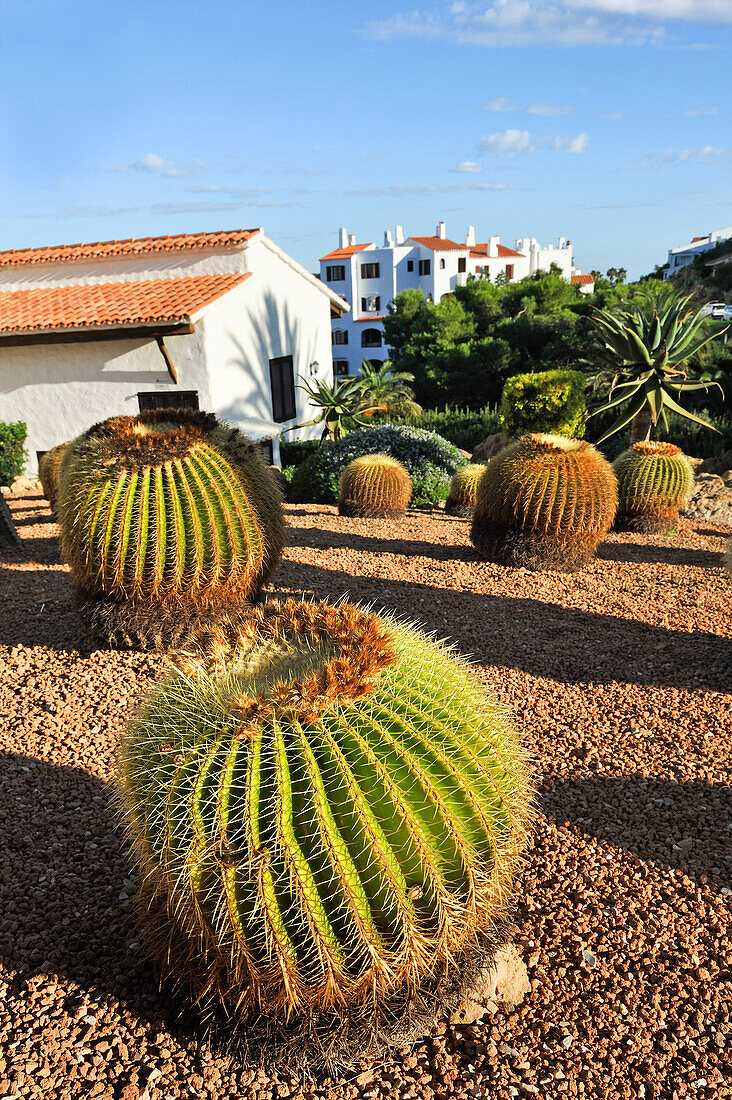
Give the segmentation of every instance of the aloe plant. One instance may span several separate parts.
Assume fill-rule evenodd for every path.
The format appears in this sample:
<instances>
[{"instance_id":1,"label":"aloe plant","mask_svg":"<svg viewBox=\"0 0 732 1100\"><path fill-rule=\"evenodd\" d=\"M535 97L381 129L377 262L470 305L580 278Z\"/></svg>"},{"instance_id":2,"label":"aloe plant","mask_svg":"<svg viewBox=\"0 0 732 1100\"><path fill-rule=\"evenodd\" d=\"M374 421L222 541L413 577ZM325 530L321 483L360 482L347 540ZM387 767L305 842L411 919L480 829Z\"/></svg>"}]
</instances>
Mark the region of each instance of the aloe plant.
<instances>
[{"instance_id":1,"label":"aloe plant","mask_svg":"<svg viewBox=\"0 0 732 1100\"><path fill-rule=\"evenodd\" d=\"M679 403L686 393L709 387L709 382L690 377L683 365L719 334L700 335L704 319L691 301L691 296L682 297L672 293L661 297L645 296L618 310L595 310L591 316L603 345L599 357L603 368L595 379L596 385L610 377L608 399L590 415L597 415L614 408L623 409L618 418L600 439L599 444L631 423L631 443L650 437L651 427L660 422L668 429L667 411L672 411L687 419L716 430Z\"/></svg>"},{"instance_id":2,"label":"aloe plant","mask_svg":"<svg viewBox=\"0 0 732 1100\"><path fill-rule=\"evenodd\" d=\"M133 417L116 417L94 426L68 446L61 466L59 500L62 553L74 572L81 607L95 632L110 641L144 645L165 645L164 635L172 630L171 640L180 641L188 624L220 607L247 600L262 587L277 563L285 537L280 491L257 446L210 414L166 410Z\"/></svg>"},{"instance_id":3,"label":"aloe plant","mask_svg":"<svg viewBox=\"0 0 732 1100\"><path fill-rule=\"evenodd\" d=\"M339 514L347 516L376 517L397 517L404 514L412 494L412 483L409 473L401 463L387 454L379 453L361 456L353 460L343 471L340 478L338 508Z\"/></svg>"},{"instance_id":4,"label":"aloe plant","mask_svg":"<svg viewBox=\"0 0 732 1100\"><path fill-rule=\"evenodd\" d=\"M351 605L291 601L257 607L245 622L221 624L181 658L143 700L121 740L120 783L124 809L147 892L140 914L146 941L165 973L206 1009L222 1003L234 1019L248 1027L253 1015L277 1028L288 1018L312 1039L324 1028L323 1046L347 1045L361 1024L371 1034L393 1030L442 973L458 974L480 944L496 950L531 819L530 781L525 755L505 708L487 696L466 662L414 629Z\"/></svg>"},{"instance_id":5,"label":"aloe plant","mask_svg":"<svg viewBox=\"0 0 732 1100\"><path fill-rule=\"evenodd\" d=\"M352 377L330 385L320 380L313 383L302 382L299 386L308 396L312 404L321 410L316 417L296 426L297 428L323 424L322 439L340 440L348 427L368 427L370 422L367 418L377 411L384 411L387 407L382 403L371 403L364 394L363 382L359 377Z\"/></svg>"},{"instance_id":6,"label":"aloe plant","mask_svg":"<svg viewBox=\"0 0 732 1100\"><path fill-rule=\"evenodd\" d=\"M617 483L612 467L597 450L585 441L549 434L531 434L509 446L491 460L478 484L470 537L480 555L494 562L540 570L572 571L582 567L592 558L600 541L610 528L617 509Z\"/></svg>"}]
</instances>

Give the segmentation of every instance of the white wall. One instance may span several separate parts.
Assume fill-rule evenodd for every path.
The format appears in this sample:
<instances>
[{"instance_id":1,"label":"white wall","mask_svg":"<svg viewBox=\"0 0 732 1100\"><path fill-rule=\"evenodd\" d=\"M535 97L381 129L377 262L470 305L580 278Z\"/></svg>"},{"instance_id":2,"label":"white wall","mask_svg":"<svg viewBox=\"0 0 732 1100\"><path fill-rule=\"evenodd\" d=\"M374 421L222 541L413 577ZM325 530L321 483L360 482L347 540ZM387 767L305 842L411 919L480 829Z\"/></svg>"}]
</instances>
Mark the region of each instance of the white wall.
<instances>
[{"instance_id":1,"label":"white wall","mask_svg":"<svg viewBox=\"0 0 732 1100\"><path fill-rule=\"evenodd\" d=\"M115 415L135 415L138 411L137 392L198 389L201 408L208 408L211 398L201 347L201 332L197 333L166 338L166 346L178 373L178 386L173 385L156 342L149 340L120 340L65 344L46 344L0 349L0 421L25 421L28 428L26 447L28 451L27 474L34 477L37 472L36 451L44 451L77 435L95 423Z\"/></svg>"}]
</instances>

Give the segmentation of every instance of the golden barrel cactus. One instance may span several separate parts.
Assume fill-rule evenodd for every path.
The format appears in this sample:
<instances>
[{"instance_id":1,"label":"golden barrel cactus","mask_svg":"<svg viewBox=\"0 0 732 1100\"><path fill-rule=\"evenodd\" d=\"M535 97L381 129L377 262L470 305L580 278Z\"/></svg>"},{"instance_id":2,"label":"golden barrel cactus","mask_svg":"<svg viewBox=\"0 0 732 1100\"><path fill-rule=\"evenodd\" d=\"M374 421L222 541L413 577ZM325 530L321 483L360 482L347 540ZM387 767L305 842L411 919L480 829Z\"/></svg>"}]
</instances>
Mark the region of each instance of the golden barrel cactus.
<instances>
[{"instance_id":1,"label":"golden barrel cactus","mask_svg":"<svg viewBox=\"0 0 732 1100\"><path fill-rule=\"evenodd\" d=\"M428 1020L442 989L456 990L462 970L491 957L504 938L505 918L531 819L531 787L525 754L508 714L483 689L467 662L414 629L351 605L289 601L256 607L248 620L218 624L144 698L121 740L120 785L123 807L144 881L141 917L146 941L165 973L207 1010L219 1003L251 1036L262 1021L267 1038L283 1038L287 1026L316 1042L325 1056L351 1055L361 1042L378 1046Z\"/></svg>"},{"instance_id":2,"label":"golden barrel cactus","mask_svg":"<svg viewBox=\"0 0 732 1100\"><path fill-rule=\"evenodd\" d=\"M475 505L478 484L486 469L486 465L481 463L468 463L456 471L451 480L449 493L445 505L445 513L465 517L471 516Z\"/></svg>"},{"instance_id":3,"label":"golden barrel cactus","mask_svg":"<svg viewBox=\"0 0 732 1100\"><path fill-rule=\"evenodd\" d=\"M386 454L377 453L360 456L348 464L341 474L338 507L339 514L354 517L397 517L404 514L412 493L412 483L409 473L401 463Z\"/></svg>"},{"instance_id":4,"label":"golden barrel cactus","mask_svg":"<svg viewBox=\"0 0 732 1100\"><path fill-rule=\"evenodd\" d=\"M213 415L183 410L163 410L134 417L116 417L93 427L69 445L61 469L59 504L62 550L74 573L82 610L95 632L111 642L156 647L180 643L189 629L256 594L275 568L283 545L284 527L280 491L258 448L236 430L221 423Z\"/></svg>"},{"instance_id":5,"label":"golden barrel cactus","mask_svg":"<svg viewBox=\"0 0 732 1100\"><path fill-rule=\"evenodd\" d=\"M69 443L68 441L54 447L42 456L38 465L39 475L44 495L48 501L52 511L56 512L56 500L58 495L60 466Z\"/></svg>"},{"instance_id":6,"label":"golden barrel cactus","mask_svg":"<svg viewBox=\"0 0 732 1100\"><path fill-rule=\"evenodd\" d=\"M593 557L598 544L611 526L617 507L617 482L611 466L598 451L587 442L551 434L531 434L512 444L492 459L479 483L470 538L480 555L497 563L542 570L571 571L582 567Z\"/></svg>"},{"instance_id":7,"label":"golden barrel cactus","mask_svg":"<svg viewBox=\"0 0 732 1100\"><path fill-rule=\"evenodd\" d=\"M694 482L694 472L690 462L677 446L666 441L638 441L615 459L613 466L618 480L619 502L615 525L618 530L652 533L667 533L678 519L679 511L686 507Z\"/></svg>"}]
</instances>

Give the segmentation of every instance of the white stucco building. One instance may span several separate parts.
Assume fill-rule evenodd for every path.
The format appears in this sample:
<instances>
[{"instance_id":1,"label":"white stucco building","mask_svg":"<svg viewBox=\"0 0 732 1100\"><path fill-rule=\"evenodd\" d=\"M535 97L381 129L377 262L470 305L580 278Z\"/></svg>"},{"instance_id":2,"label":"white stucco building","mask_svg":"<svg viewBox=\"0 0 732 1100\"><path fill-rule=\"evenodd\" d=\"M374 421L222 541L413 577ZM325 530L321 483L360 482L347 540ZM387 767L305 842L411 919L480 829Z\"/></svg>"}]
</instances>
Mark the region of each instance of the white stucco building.
<instances>
[{"instance_id":1,"label":"white stucco building","mask_svg":"<svg viewBox=\"0 0 732 1100\"><path fill-rule=\"evenodd\" d=\"M314 416L315 411L298 385L301 380L332 380L331 320L348 310L346 302L274 244L260 229L124 240L0 252L0 420L27 422L28 475L36 474L38 455L110 416L183 404L211 411L261 443L273 462L279 462L279 432ZM302 439L320 434L317 427L289 433Z\"/></svg>"},{"instance_id":2,"label":"white stucco building","mask_svg":"<svg viewBox=\"0 0 732 1100\"><path fill-rule=\"evenodd\" d=\"M410 288L418 288L435 303L465 283L470 275L496 280L499 275L511 283L557 264L569 282L573 271L571 242L560 237L557 247L542 247L533 237L517 240L515 250L500 244L500 238L494 235L485 242L476 242L474 227L469 226L462 243L447 238L445 222L440 221L433 236L405 236L402 227L397 224L394 234L386 230L381 248L372 243L359 244L343 227L340 231L338 248L320 258L320 279L352 305L349 313L333 321L333 364L335 377L358 374L363 358L379 364L389 357L384 341L383 323L388 304L399 293Z\"/></svg>"},{"instance_id":3,"label":"white stucco building","mask_svg":"<svg viewBox=\"0 0 732 1100\"><path fill-rule=\"evenodd\" d=\"M693 237L689 244L679 246L668 250L667 268L663 274L663 279L667 280L680 270L692 263L696 256L710 250L722 241L732 238L732 225L711 232L704 236Z\"/></svg>"}]
</instances>

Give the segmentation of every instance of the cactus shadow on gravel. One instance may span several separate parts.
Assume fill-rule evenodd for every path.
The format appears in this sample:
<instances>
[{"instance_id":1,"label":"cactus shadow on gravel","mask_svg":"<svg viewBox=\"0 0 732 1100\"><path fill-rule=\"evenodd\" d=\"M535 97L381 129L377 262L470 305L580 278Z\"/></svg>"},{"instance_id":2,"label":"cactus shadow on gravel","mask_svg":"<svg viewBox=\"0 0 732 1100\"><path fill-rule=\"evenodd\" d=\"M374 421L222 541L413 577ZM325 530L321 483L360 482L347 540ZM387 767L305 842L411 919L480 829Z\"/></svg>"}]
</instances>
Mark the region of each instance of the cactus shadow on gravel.
<instances>
[{"instance_id":1,"label":"cactus shadow on gravel","mask_svg":"<svg viewBox=\"0 0 732 1100\"><path fill-rule=\"evenodd\" d=\"M703 567L716 567L720 565L720 557L719 552L702 549L694 549L645 543L641 544L629 543L604 543L598 548L597 556L599 560L645 563L662 563L676 565L687 565Z\"/></svg>"}]
</instances>

